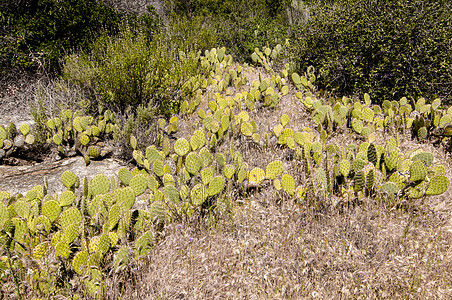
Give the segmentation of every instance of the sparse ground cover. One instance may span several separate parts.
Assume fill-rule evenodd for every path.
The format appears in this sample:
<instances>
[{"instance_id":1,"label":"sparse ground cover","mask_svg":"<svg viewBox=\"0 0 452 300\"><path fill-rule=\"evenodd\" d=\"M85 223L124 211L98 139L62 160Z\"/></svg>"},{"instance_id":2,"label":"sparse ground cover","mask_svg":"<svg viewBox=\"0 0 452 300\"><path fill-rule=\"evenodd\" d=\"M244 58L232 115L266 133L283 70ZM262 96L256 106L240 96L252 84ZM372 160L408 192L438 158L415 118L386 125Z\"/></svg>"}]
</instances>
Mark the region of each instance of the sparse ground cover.
<instances>
[{"instance_id":1,"label":"sparse ground cover","mask_svg":"<svg viewBox=\"0 0 452 300\"><path fill-rule=\"evenodd\" d=\"M10 112L22 112L17 103L33 94L32 123L28 112L16 115L0 127L0 163L32 165L38 161L80 159L88 165L112 156L128 164L114 175L60 172L57 179L65 187L57 192L46 177L20 194L0 191L0 274L2 298L59 299L102 298L117 299L215 299L384 298L447 299L451 297L452 227L450 191L451 163L452 109L439 99L407 99L376 101L367 93L354 98L331 96L317 90L318 70L311 66L295 73L288 50L290 43L254 49L248 59L251 64L236 62L224 46L201 52L172 35L182 28L175 26L167 37L156 34L149 42L149 35L128 29L115 38L101 37L95 50L73 54L65 58L62 77L9 86L2 98ZM176 46L185 51L176 53L169 50ZM145 56L153 56L152 62L146 62Z\"/></svg>"}]
</instances>

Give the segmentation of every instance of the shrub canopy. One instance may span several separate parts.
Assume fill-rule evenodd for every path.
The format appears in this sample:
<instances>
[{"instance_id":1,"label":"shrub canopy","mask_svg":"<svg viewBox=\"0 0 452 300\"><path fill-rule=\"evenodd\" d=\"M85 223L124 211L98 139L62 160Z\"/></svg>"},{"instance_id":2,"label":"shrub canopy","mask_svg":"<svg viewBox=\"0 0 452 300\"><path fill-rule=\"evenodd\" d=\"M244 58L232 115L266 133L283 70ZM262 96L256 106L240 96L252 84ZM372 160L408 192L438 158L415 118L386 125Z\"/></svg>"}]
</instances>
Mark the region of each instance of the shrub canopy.
<instances>
[{"instance_id":1,"label":"shrub canopy","mask_svg":"<svg viewBox=\"0 0 452 300\"><path fill-rule=\"evenodd\" d=\"M450 101L452 97L451 91L452 79L452 26L451 15L452 5L451 1L435 0L431 1L419 0L375 0L367 1L351 0L345 1L337 0L311 6L310 18L307 26L302 25L293 31L294 50L299 70L305 70L307 66L314 65L320 72L318 83L321 88L334 91L344 95L361 95L367 91L378 102L409 96L416 98L422 96L430 98L441 97Z\"/></svg>"}]
</instances>

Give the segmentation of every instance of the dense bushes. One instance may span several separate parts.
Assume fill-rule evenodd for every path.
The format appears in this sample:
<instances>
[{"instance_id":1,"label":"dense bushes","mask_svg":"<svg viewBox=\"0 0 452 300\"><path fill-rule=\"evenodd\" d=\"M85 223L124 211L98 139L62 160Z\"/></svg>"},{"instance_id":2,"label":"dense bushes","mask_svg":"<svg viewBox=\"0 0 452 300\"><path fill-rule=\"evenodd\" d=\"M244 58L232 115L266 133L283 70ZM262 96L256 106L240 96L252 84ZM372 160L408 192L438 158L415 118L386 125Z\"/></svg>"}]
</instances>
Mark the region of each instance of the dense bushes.
<instances>
[{"instance_id":1,"label":"dense bushes","mask_svg":"<svg viewBox=\"0 0 452 300\"><path fill-rule=\"evenodd\" d=\"M203 23L203 34L209 37L209 43L197 43L198 46L209 44L206 48L200 47L200 51L214 47L226 47L231 54L239 61L251 61L250 56L256 47L259 48L266 46L273 47L279 43L283 44L288 36L288 27L284 19L285 8L288 1L284 0L273 0L231 1L205 0L183 1L173 0L175 1L167 1L167 10L173 24L183 22L186 27L193 26L185 21L187 18L194 21L195 28L200 19Z\"/></svg>"},{"instance_id":2,"label":"dense bushes","mask_svg":"<svg viewBox=\"0 0 452 300\"><path fill-rule=\"evenodd\" d=\"M452 5L450 1L401 0L393 1L374 0L370 1L344 1L341 0L311 7L311 17L307 26L301 26L294 30L295 56L300 70L305 70L307 66L314 65L320 72L320 77L317 82L321 88L347 95L369 93L378 103L386 99L398 99L403 96L411 96L416 98L421 95L430 99L439 96L451 101L452 67L452 24L451 17Z\"/></svg>"},{"instance_id":3,"label":"dense bushes","mask_svg":"<svg viewBox=\"0 0 452 300\"><path fill-rule=\"evenodd\" d=\"M7 0L0 3L0 74L14 67L33 69L40 67L47 69L53 69L58 67L58 61L66 54L76 48L87 46L101 32L105 31L111 34L118 31L121 18L121 14L105 6L101 2L94 0L21 0L17 1Z\"/></svg>"},{"instance_id":4,"label":"dense bushes","mask_svg":"<svg viewBox=\"0 0 452 300\"><path fill-rule=\"evenodd\" d=\"M155 35L151 41L143 32L134 33L131 29L127 29L117 37L103 36L96 41L91 50L83 53L70 55L65 60L62 74L63 78L70 84L78 87L90 101L88 109L109 108L114 111L121 112L130 107L134 112L138 106L148 107L156 112L168 115L177 112L181 98L190 94L190 90L184 87L185 82L198 73L198 57L194 51L184 52L178 52L176 46L171 39L164 34Z\"/></svg>"}]
</instances>

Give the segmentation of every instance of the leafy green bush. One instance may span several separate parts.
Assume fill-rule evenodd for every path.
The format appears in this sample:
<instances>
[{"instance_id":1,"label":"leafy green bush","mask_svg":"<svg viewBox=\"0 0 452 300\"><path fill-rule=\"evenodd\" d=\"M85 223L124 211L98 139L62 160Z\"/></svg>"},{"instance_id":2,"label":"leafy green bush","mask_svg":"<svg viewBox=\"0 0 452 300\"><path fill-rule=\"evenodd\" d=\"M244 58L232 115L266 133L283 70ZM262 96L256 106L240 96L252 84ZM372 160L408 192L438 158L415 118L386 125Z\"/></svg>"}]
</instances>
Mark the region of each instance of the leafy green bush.
<instances>
[{"instance_id":1,"label":"leafy green bush","mask_svg":"<svg viewBox=\"0 0 452 300\"><path fill-rule=\"evenodd\" d=\"M118 30L121 18L121 14L95 0L23 0L19 1L3 1L0 5L0 39L2 46L0 46L0 73L6 72L9 68L16 67L35 68L39 67L48 69L57 68L59 59L75 48L88 45L99 32L106 30L111 34Z\"/></svg>"},{"instance_id":2,"label":"leafy green bush","mask_svg":"<svg viewBox=\"0 0 452 300\"><path fill-rule=\"evenodd\" d=\"M186 29L192 26L199 27L198 23L200 19L202 23L202 30L184 31L190 35L185 35L185 39L193 33L199 50L203 50L210 49L214 47L226 47L229 53L235 57L238 61L246 61L251 62L250 56L256 47L268 46L273 48L278 43L283 44L288 36L288 27L283 20L282 16L288 1L282 0L266 0L238 1L198 0L194 1L167 1L167 7L173 24L182 24ZM196 32L201 32L204 36L209 38L207 43L200 42L202 37Z\"/></svg>"},{"instance_id":3,"label":"leafy green bush","mask_svg":"<svg viewBox=\"0 0 452 300\"><path fill-rule=\"evenodd\" d=\"M449 100L452 99L450 88L452 80L452 54L450 50L452 35L452 27L450 20L451 3L446 1L403 0L391 1L343 1L339 0L311 7L311 16L307 26L299 26L294 32L295 49L299 70L305 70L307 66L314 65L319 71L320 77L317 82L321 88L347 95L361 95L367 91L379 104L386 99L398 99L404 96L435 98L439 96Z\"/></svg>"},{"instance_id":4,"label":"leafy green bush","mask_svg":"<svg viewBox=\"0 0 452 300\"><path fill-rule=\"evenodd\" d=\"M64 64L62 77L69 83L79 86L90 100L90 105L93 110L101 107L122 112L129 107L134 111L140 105L157 107L158 112L169 116L173 113L178 111L180 100L192 92L183 85L189 78L198 74L198 55L194 52L178 52L170 38L164 34L156 35L151 42L144 33L133 33L130 29L126 29L117 37L104 36L98 39L92 47L92 51L87 51L81 54L74 54L67 57Z\"/></svg>"}]
</instances>

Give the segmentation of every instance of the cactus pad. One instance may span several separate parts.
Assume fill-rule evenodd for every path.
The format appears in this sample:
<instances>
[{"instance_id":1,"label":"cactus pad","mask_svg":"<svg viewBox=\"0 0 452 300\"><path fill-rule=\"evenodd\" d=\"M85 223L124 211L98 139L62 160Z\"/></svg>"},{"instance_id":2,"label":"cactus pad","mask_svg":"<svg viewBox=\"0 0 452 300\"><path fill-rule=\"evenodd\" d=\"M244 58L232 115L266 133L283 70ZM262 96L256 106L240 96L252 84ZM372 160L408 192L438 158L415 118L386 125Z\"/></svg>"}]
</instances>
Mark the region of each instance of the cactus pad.
<instances>
[{"instance_id":1,"label":"cactus pad","mask_svg":"<svg viewBox=\"0 0 452 300\"><path fill-rule=\"evenodd\" d=\"M144 193L148 186L148 181L146 176L142 174L138 174L134 176L133 176L129 183L129 185L134 191L136 196L138 196Z\"/></svg>"},{"instance_id":2,"label":"cactus pad","mask_svg":"<svg viewBox=\"0 0 452 300\"><path fill-rule=\"evenodd\" d=\"M249 173L249 178L248 178L250 185L255 186L259 185L265 178L265 171L260 168L253 168Z\"/></svg>"},{"instance_id":3,"label":"cactus pad","mask_svg":"<svg viewBox=\"0 0 452 300\"><path fill-rule=\"evenodd\" d=\"M136 150L137 148L137 140L135 136L131 135L130 138L130 145L133 150Z\"/></svg>"},{"instance_id":4,"label":"cactus pad","mask_svg":"<svg viewBox=\"0 0 452 300\"><path fill-rule=\"evenodd\" d=\"M375 167L377 164L377 151L375 145L372 143L370 143L367 149L367 155L368 161L374 164Z\"/></svg>"},{"instance_id":5,"label":"cactus pad","mask_svg":"<svg viewBox=\"0 0 452 300\"><path fill-rule=\"evenodd\" d=\"M186 155L190 150L190 146L189 142L185 139L184 138L180 138L175 142L174 146L174 150L177 155L182 156Z\"/></svg>"},{"instance_id":6,"label":"cactus pad","mask_svg":"<svg viewBox=\"0 0 452 300\"><path fill-rule=\"evenodd\" d=\"M210 182L209 184L207 194L208 192L208 196L213 196L219 194L224 188L225 184L225 180L223 176L219 175L220 176L215 176Z\"/></svg>"},{"instance_id":7,"label":"cactus pad","mask_svg":"<svg viewBox=\"0 0 452 300\"><path fill-rule=\"evenodd\" d=\"M439 195L443 193L448 189L449 185L449 180L446 176L442 175L438 176L436 176L431 179L428 185L428 187L426 191L426 195Z\"/></svg>"},{"instance_id":8,"label":"cactus pad","mask_svg":"<svg viewBox=\"0 0 452 300\"><path fill-rule=\"evenodd\" d=\"M252 125L248 122L245 122L241 124L241 133L246 136L250 137L253 133L253 129Z\"/></svg>"},{"instance_id":9,"label":"cactus pad","mask_svg":"<svg viewBox=\"0 0 452 300\"><path fill-rule=\"evenodd\" d=\"M167 200L175 204L179 204L180 201L179 194L178 190L172 185L166 185L164 188L164 194Z\"/></svg>"},{"instance_id":10,"label":"cactus pad","mask_svg":"<svg viewBox=\"0 0 452 300\"><path fill-rule=\"evenodd\" d=\"M77 274L82 275L83 273L83 268L87 266L89 255L90 254L86 251L79 251L75 256L72 261L72 267Z\"/></svg>"},{"instance_id":11,"label":"cactus pad","mask_svg":"<svg viewBox=\"0 0 452 300\"><path fill-rule=\"evenodd\" d=\"M135 202L135 191L130 187L125 187L125 188L114 190L114 195L116 199L116 203L126 209L131 209L133 206Z\"/></svg>"},{"instance_id":12,"label":"cactus pad","mask_svg":"<svg viewBox=\"0 0 452 300\"><path fill-rule=\"evenodd\" d=\"M45 201L42 207L42 215L46 216L51 222L53 222L57 219L61 212L61 208L58 202L54 200Z\"/></svg>"},{"instance_id":13,"label":"cactus pad","mask_svg":"<svg viewBox=\"0 0 452 300\"><path fill-rule=\"evenodd\" d=\"M136 257L141 257L147 255L152 249L154 243L154 239L153 235L151 231L146 231L145 233L136 240L134 248Z\"/></svg>"},{"instance_id":14,"label":"cactus pad","mask_svg":"<svg viewBox=\"0 0 452 300\"><path fill-rule=\"evenodd\" d=\"M120 218L120 206L119 206L115 204L110 209L108 215L108 223L109 229L110 231L114 229L116 225L117 225Z\"/></svg>"},{"instance_id":15,"label":"cactus pad","mask_svg":"<svg viewBox=\"0 0 452 300\"><path fill-rule=\"evenodd\" d=\"M416 161L412 163L409 170L410 174L410 179L411 181L415 181L424 180L427 174L427 169L424 162L419 160L416 160Z\"/></svg>"},{"instance_id":16,"label":"cactus pad","mask_svg":"<svg viewBox=\"0 0 452 300\"><path fill-rule=\"evenodd\" d=\"M205 185L201 184L196 184L192 189L190 193L190 197L193 205L198 206L196 205L201 205L207 198L207 191Z\"/></svg>"},{"instance_id":17,"label":"cactus pad","mask_svg":"<svg viewBox=\"0 0 452 300\"><path fill-rule=\"evenodd\" d=\"M159 177L163 176L164 172L163 160L158 159L154 161L153 166L153 171L155 175Z\"/></svg>"},{"instance_id":18,"label":"cactus pad","mask_svg":"<svg viewBox=\"0 0 452 300\"><path fill-rule=\"evenodd\" d=\"M425 166L430 166L433 162L434 161L434 157L432 153L428 152L422 152L413 156L412 159L413 161L418 160L424 161L423 162L427 165Z\"/></svg>"},{"instance_id":19,"label":"cactus pad","mask_svg":"<svg viewBox=\"0 0 452 300\"><path fill-rule=\"evenodd\" d=\"M266 168L266 178L273 180L275 179L282 174L283 170L283 166L281 161L280 160L276 160L269 163Z\"/></svg>"},{"instance_id":20,"label":"cactus pad","mask_svg":"<svg viewBox=\"0 0 452 300\"><path fill-rule=\"evenodd\" d=\"M363 171L360 171L356 172L354 180L354 190L356 191L360 191L364 188L365 184L365 176Z\"/></svg>"},{"instance_id":21,"label":"cactus pad","mask_svg":"<svg viewBox=\"0 0 452 300\"><path fill-rule=\"evenodd\" d=\"M130 181L132 177L132 176L131 172L127 169L125 168L121 168L118 172L118 176L122 184L127 186L128 184L129 186Z\"/></svg>"},{"instance_id":22,"label":"cactus pad","mask_svg":"<svg viewBox=\"0 0 452 300\"><path fill-rule=\"evenodd\" d=\"M282 187L285 191L291 195L294 195L295 191L295 182L292 176L288 174L284 174L282 177L281 181Z\"/></svg>"},{"instance_id":23,"label":"cactus pad","mask_svg":"<svg viewBox=\"0 0 452 300\"><path fill-rule=\"evenodd\" d=\"M79 224L80 224L82 220L82 216L80 212L77 208L73 207L70 207L61 214L59 218L59 223L63 229L68 227L69 225L74 223Z\"/></svg>"},{"instance_id":24,"label":"cactus pad","mask_svg":"<svg viewBox=\"0 0 452 300\"><path fill-rule=\"evenodd\" d=\"M63 206L68 206L72 205L72 204L75 200L75 196L73 192L69 190L67 190L62 193L59 200L60 204L58 205Z\"/></svg>"},{"instance_id":25,"label":"cactus pad","mask_svg":"<svg viewBox=\"0 0 452 300\"><path fill-rule=\"evenodd\" d=\"M102 174L97 174L90 182L90 183L93 195L95 196L99 194L103 194L107 193L110 189L110 181L107 176L106 176Z\"/></svg>"},{"instance_id":26,"label":"cactus pad","mask_svg":"<svg viewBox=\"0 0 452 300\"><path fill-rule=\"evenodd\" d=\"M351 164L349 160L348 159L344 159L340 161L338 165L339 171L344 177L348 177L349 174L351 169Z\"/></svg>"},{"instance_id":27,"label":"cactus pad","mask_svg":"<svg viewBox=\"0 0 452 300\"><path fill-rule=\"evenodd\" d=\"M193 175L197 175L201 167L201 162L199 157L196 153L192 152L187 155L185 162L185 167L188 172Z\"/></svg>"}]
</instances>

